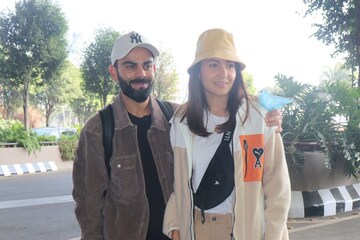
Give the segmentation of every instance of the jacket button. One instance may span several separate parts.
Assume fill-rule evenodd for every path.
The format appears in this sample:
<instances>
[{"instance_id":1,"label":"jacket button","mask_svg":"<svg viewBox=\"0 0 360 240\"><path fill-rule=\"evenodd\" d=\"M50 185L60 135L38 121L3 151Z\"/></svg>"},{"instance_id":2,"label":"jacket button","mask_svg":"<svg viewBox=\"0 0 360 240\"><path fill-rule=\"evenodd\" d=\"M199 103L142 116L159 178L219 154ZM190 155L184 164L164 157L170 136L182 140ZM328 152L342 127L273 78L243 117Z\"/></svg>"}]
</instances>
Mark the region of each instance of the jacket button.
<instances>
[{"instance_id":1,"label":"jacket button","mask_svg":"<svg viewBox=\"0 0 360 240\"><path fill-rule=\"evenodd\" d=\"M121 164L119 164L118 163L117 168L121 168Z\"/></svg>"},{"instance_id":2,"label":"jacket button","mask_svg":"<svg viewBox=\"0 0 360 240\"><path fill-rule=\"evenodd\" d=\"M216 217L212 217L212 221L216 221Z\"/></svg>"}]
</instances>

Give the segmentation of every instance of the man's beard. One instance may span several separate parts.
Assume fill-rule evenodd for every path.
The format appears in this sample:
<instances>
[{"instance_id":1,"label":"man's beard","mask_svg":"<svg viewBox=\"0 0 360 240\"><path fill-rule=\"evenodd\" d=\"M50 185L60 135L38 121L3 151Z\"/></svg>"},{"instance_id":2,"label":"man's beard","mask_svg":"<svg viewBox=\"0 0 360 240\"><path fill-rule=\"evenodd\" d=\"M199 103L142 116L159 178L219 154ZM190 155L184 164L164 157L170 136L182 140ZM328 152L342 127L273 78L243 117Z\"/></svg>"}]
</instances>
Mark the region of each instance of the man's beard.
<instances>
[{"instance_id":1,"label":"man's beard","mask_svg":"<svg viewBox=\"0 0 360 240\"><path fill-rule=\"evenodd\" d=\"M151 78L139 78L133 79L128 82L126 82L118 73L118 79L121 90L125 95L137 102L144 102L149 96L152 90L153 84L153 82ZM143 83L148 84L148 88L142 88L138 90L134 89L131 85L133 83Z\"/></svg>"}]
</instances>

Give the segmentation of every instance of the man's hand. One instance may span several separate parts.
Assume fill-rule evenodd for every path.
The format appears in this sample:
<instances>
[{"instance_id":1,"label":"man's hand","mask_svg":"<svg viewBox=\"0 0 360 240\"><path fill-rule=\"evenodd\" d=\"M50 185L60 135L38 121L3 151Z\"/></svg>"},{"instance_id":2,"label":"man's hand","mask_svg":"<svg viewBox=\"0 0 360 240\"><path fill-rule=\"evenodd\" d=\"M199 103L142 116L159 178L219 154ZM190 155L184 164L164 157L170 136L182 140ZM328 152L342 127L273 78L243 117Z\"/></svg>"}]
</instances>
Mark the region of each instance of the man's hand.
<instances>
[{"instance_id":1,"label":"man's hand","mask_svg":"<svg viewBox=\"0 0 360 240\"><path fill-rule=\"evenodd\" d=\"M172 240L180 240L180 234L179 230L173 230L172 233Z\"/></svg>"},{"instance_id":2,"label":"man's hand","mask_svg":"<svg viewBox=\"0 0 360 240\"><path fill-rule=\"evenodd\" d=\"M277 126L277 128L275 130L276 133L278 133L282 132L282 113L280 109L277 109L267 113L266 115L266 119L265 119L267 127Z\"/></svg>"}]
</instances>

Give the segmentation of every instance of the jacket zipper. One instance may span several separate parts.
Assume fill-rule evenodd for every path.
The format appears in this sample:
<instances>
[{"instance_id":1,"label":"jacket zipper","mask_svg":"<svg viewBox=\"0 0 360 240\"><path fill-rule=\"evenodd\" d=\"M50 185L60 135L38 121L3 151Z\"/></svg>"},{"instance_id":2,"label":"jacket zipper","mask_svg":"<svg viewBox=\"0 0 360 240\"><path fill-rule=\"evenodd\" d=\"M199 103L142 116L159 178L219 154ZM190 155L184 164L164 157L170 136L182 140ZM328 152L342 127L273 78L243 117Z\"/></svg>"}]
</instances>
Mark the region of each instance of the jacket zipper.
<instances>
[{"instance_id":1,"label":"jacket zipper","mask_svg":"<svg viewBox=\"0 0 360 240\"><path fill-rule=\"evenodd\" d=\"M245 150L245 169L244 178L246 178L247 172L247 168L248 162L247 164L248 149L248 145L246 140L243 141L243 146Z\"/></svg>"},{"instance_id":2,"label":"jacket zipper","mask_svg":"<svg viewBox=\"0 0 360 240\"><path fill-rule=\"evenodd\" d=\"M233 235L234 230L235 220L235 213L236 197L236 188L235 184L236 186L235 175L235 166L234 168L234 199L232 215L233 220L232 221L232 228L230 236L230 240L235 240L234 233ZM234 153L234 143L232 139L231 144L231 150L232 158L234 162L235 165L235 161L233 153Z\"/></svg>"},{"instance_id":3,"label":"jacket zipper","mask_svg":"<svg viewBox=\"0 0 360 240\"><path fill-rule=\"evenodd\" d=\"M194 233L193 226L195 210L193 196L194 192L192 184L192 175L190 179L188 182L189 188L191 193L190 196L191 201L190 214L191 218L190 219L190 239L196 239Z\"/></svg>"}]
</instances>

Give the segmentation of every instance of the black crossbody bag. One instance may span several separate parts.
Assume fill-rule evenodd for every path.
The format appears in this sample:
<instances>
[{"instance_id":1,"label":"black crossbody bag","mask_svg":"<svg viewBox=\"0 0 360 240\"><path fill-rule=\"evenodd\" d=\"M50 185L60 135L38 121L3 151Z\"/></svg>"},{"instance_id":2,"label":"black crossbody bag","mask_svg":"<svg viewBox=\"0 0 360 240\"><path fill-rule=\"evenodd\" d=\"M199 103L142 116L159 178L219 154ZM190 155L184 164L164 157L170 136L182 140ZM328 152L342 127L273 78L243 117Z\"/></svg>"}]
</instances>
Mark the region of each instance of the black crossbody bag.
<instances>
[{"instance_id":1,"label":"black crossbody bag","mask_svg":"<svg viewBox=\"0 0 360 240\"><path fill-rule=\"evenodd\" d=\"M222 140L208 166L197 190L194 194L194 205L201 209L202 223L205 223L204 211L215 207L221 203L230 196L234 188L234 162L232 153L229 145L232 140L233 133L235 126L229 131L225 131Z\"/></svg>"}]
</instances>

